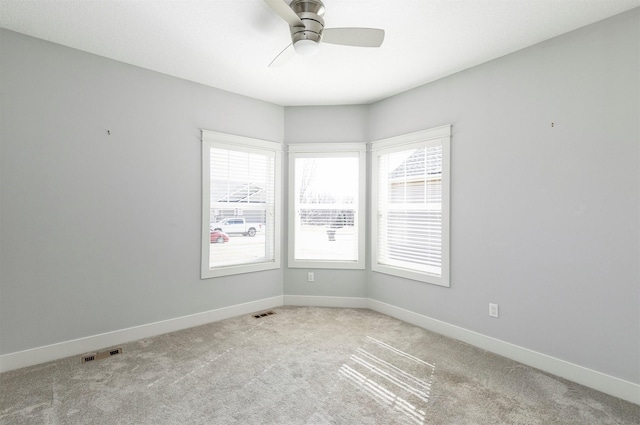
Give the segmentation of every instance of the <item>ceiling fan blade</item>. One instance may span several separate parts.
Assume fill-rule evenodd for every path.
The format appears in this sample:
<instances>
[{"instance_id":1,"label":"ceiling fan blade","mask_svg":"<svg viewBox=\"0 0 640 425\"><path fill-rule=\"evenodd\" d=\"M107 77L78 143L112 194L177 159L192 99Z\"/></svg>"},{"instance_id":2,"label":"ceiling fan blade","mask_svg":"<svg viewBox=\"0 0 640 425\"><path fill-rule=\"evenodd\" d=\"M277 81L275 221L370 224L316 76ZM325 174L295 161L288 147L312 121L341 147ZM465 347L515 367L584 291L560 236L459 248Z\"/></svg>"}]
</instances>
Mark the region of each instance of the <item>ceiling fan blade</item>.
<instances>
[{"instance_id":1,"label":"ceiling fan blade","mask_svg":"<svg viewBox=\"0 0 640 425\"><path fill-rule=\"evenodd\" d=\"M283 66L295 55L295 51L293 47L293 44L289 44L284 50L277 55L269 65L269 67L275 68Z\"/></svg>"},{"instance_id":2,"label":"ceiling fan blade","mask_svg":"<svg viewBox=\"0 0 640 425\"><path fill-rule=\"evenodd\" d=\"M290 8L288 4L283 1L285 0L264 0L266 4L292 27L300 26L304 27L303 23L296 13Z\"/></svg>"},{"instance_id":3,"label":"ceiling fan blade","mask_svg":"<svg viewBox=\"0 0 640 425\"><path fill-rule=\"evenodd\" d=\"M384 39L385 33L383 29L363 28L325 28L323 32L322 41L325 43L363 47L380 47Z\"/></svg>"}]
</instances>

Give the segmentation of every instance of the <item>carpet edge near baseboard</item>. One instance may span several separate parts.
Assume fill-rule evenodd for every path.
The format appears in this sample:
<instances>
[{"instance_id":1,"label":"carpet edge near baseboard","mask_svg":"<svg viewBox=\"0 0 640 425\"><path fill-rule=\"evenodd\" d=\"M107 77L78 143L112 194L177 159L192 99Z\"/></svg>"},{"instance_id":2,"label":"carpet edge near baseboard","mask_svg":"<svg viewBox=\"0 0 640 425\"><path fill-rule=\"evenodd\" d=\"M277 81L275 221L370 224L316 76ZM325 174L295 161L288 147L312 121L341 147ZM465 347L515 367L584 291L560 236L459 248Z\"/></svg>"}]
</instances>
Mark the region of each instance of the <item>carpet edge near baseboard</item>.
<instances>
[{"instance_id":1,"label":"carpet edge near baseboard","mask_svg":"<svg viewBox=\"0 0 640 425\"><path fill-rule=\"evenodd\" d=\"M262 310L278 307L282 305L353 308L367 308L434 332L450 337L521 363L633 403L640 405L640 385L513 344L466 329L370 298L293 295L283 295L240 304L129 328L86 337L7 354L0 355L0 372L4 372L43 363L124 343L176 331Z\"/></svg>"},{"instance_id":2,"label":"carpet edge near baseboard","mask_svg":"<svg viewBox=\"0 0 640 425\"><path fill-rule=\"evenodd\" d=\"M0 373L35 365L110 347L141 339L160 335L210 323L241 315L278 307L283 305L283 295L263 299L179 317L94 335L61 342L2 355L0 355Z\"/></svg>"},{"instance_id":3,"label":"carpet edge near baseboard","mask_svg":"<svg viewBox=\"0 0 640 425\"><path fill-rule=\"evenodd\" d=\"M488 336L407 310L369 298L369 308L373 310L437 333L466 343L521 363L619 398L640 405L640 385L557 358Z\"/></svg>"}]
</instances>

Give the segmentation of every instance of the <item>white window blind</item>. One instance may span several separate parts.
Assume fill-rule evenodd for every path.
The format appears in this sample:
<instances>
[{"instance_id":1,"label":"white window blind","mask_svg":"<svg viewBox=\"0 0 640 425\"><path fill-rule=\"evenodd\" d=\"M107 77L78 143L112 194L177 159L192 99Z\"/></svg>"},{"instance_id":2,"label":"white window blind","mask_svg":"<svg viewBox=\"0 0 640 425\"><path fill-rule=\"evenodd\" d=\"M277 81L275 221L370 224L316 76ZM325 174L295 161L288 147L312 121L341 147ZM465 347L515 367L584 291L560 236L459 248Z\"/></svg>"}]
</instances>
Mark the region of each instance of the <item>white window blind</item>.
<instances>
[{"instance_id":1,"label":"white window blind","mask_svg":"<svg viewBox=\"0 0 640 425\"><path fill-rule=\"evenodd\" d=\"M372 219L374 239L373 270L448 286L448 199L449 175L448 171L449 137L440 137L443 129L436 131L418 133L373 144L374 178L374 205L375 215Z\"/></svg>"},{"instance_id":2,"label":"white window blind","mask_svg":"<svg viewBox=\"0 0 640 425\"><path fill-rule=\"evenodd\" d=\"M362 207L364 200L364 183L365 145L318 144L311 146L293 145L289 147L290 155L290 224L289 267L348 268L364 268L363 226L364 214Z\"/></svg>"},{"instance_id":3,"label":"white window blind","mask_svg":"<svg viewBox=\"0 0 640 425\"><path fill-rule=\"evenodd\" d=\"M210 277L275 268L279 267L279 232L278 207L280 195L276 189L279 181L280 153L278 144L235 136L203 131L203 277Z\"/></svg>"}]
</instances>

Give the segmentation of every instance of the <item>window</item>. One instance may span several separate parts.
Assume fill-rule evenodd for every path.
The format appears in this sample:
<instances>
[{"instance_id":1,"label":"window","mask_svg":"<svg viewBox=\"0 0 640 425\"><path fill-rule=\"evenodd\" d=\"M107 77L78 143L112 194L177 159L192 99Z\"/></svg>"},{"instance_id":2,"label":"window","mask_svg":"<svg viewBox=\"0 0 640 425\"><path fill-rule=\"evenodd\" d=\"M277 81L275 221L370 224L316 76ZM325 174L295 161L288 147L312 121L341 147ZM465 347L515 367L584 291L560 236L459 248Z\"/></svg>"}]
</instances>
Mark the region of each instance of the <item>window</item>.
<instances>
[{"instance_id":1,"label":"window","mask_svg":"<svg viewBox=\"0 0 640 425\"><path fill-rule=\"evenodd\" d=\"M201 277L206 278L280 268L280 239L281 145L277 143L202 130L202 167L203 171L202 194L203 203L202 224L202 244Z\"/></svg>"},{"instance_id":2,"label":"window","mask_svg":"<svg viewBox=\"0 0 640 425\"><path fill-rule=\"evenodd\" d=\"M379 141L372 143L372 269L371 270L449 287L449 187L450 125Z\"/></svg>"},{"instance_id":3,"label":"window","mask_svg":"<svg viewBox=\"0 0 640 425\"><path fill-rule=\"evenodd\" d=\"M364 221L366 144L314 144L312 145L289 145L289 267L352 269L364 269Z\"/></svg>"}]
</instances>

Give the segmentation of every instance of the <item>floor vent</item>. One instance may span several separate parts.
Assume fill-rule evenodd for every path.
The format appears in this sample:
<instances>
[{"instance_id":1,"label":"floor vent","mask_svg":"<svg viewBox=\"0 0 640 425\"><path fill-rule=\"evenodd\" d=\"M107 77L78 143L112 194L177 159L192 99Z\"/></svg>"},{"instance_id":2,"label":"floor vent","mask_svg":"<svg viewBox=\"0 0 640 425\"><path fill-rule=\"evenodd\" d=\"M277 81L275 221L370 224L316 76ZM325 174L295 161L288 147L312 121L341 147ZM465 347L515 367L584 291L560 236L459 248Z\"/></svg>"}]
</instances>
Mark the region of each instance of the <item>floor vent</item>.
<instances>
[{"instance_id":1,"label":"floor vent","mask_svg":"<svg viewBox=\"0 0 640 425\"><path fill-rule=\"evenodd\" d=\"M122 348L116 348L118 349L114 349L105 351L82 356L81 361L83 363L85 363L103 359L106 358L122 353Z\"/></svg>"},{"instance_id":2,"label":"floor vent","mask_svg":"<svg viewBox=\"0 0 640 425\"><path fill-rule=\"evenodd\" d=\"M277 314L276 313L272 311L268 311L268 312L257 314L256 313L253 317L257 319L271 315Z\"/></svg>"}]
</instances>

